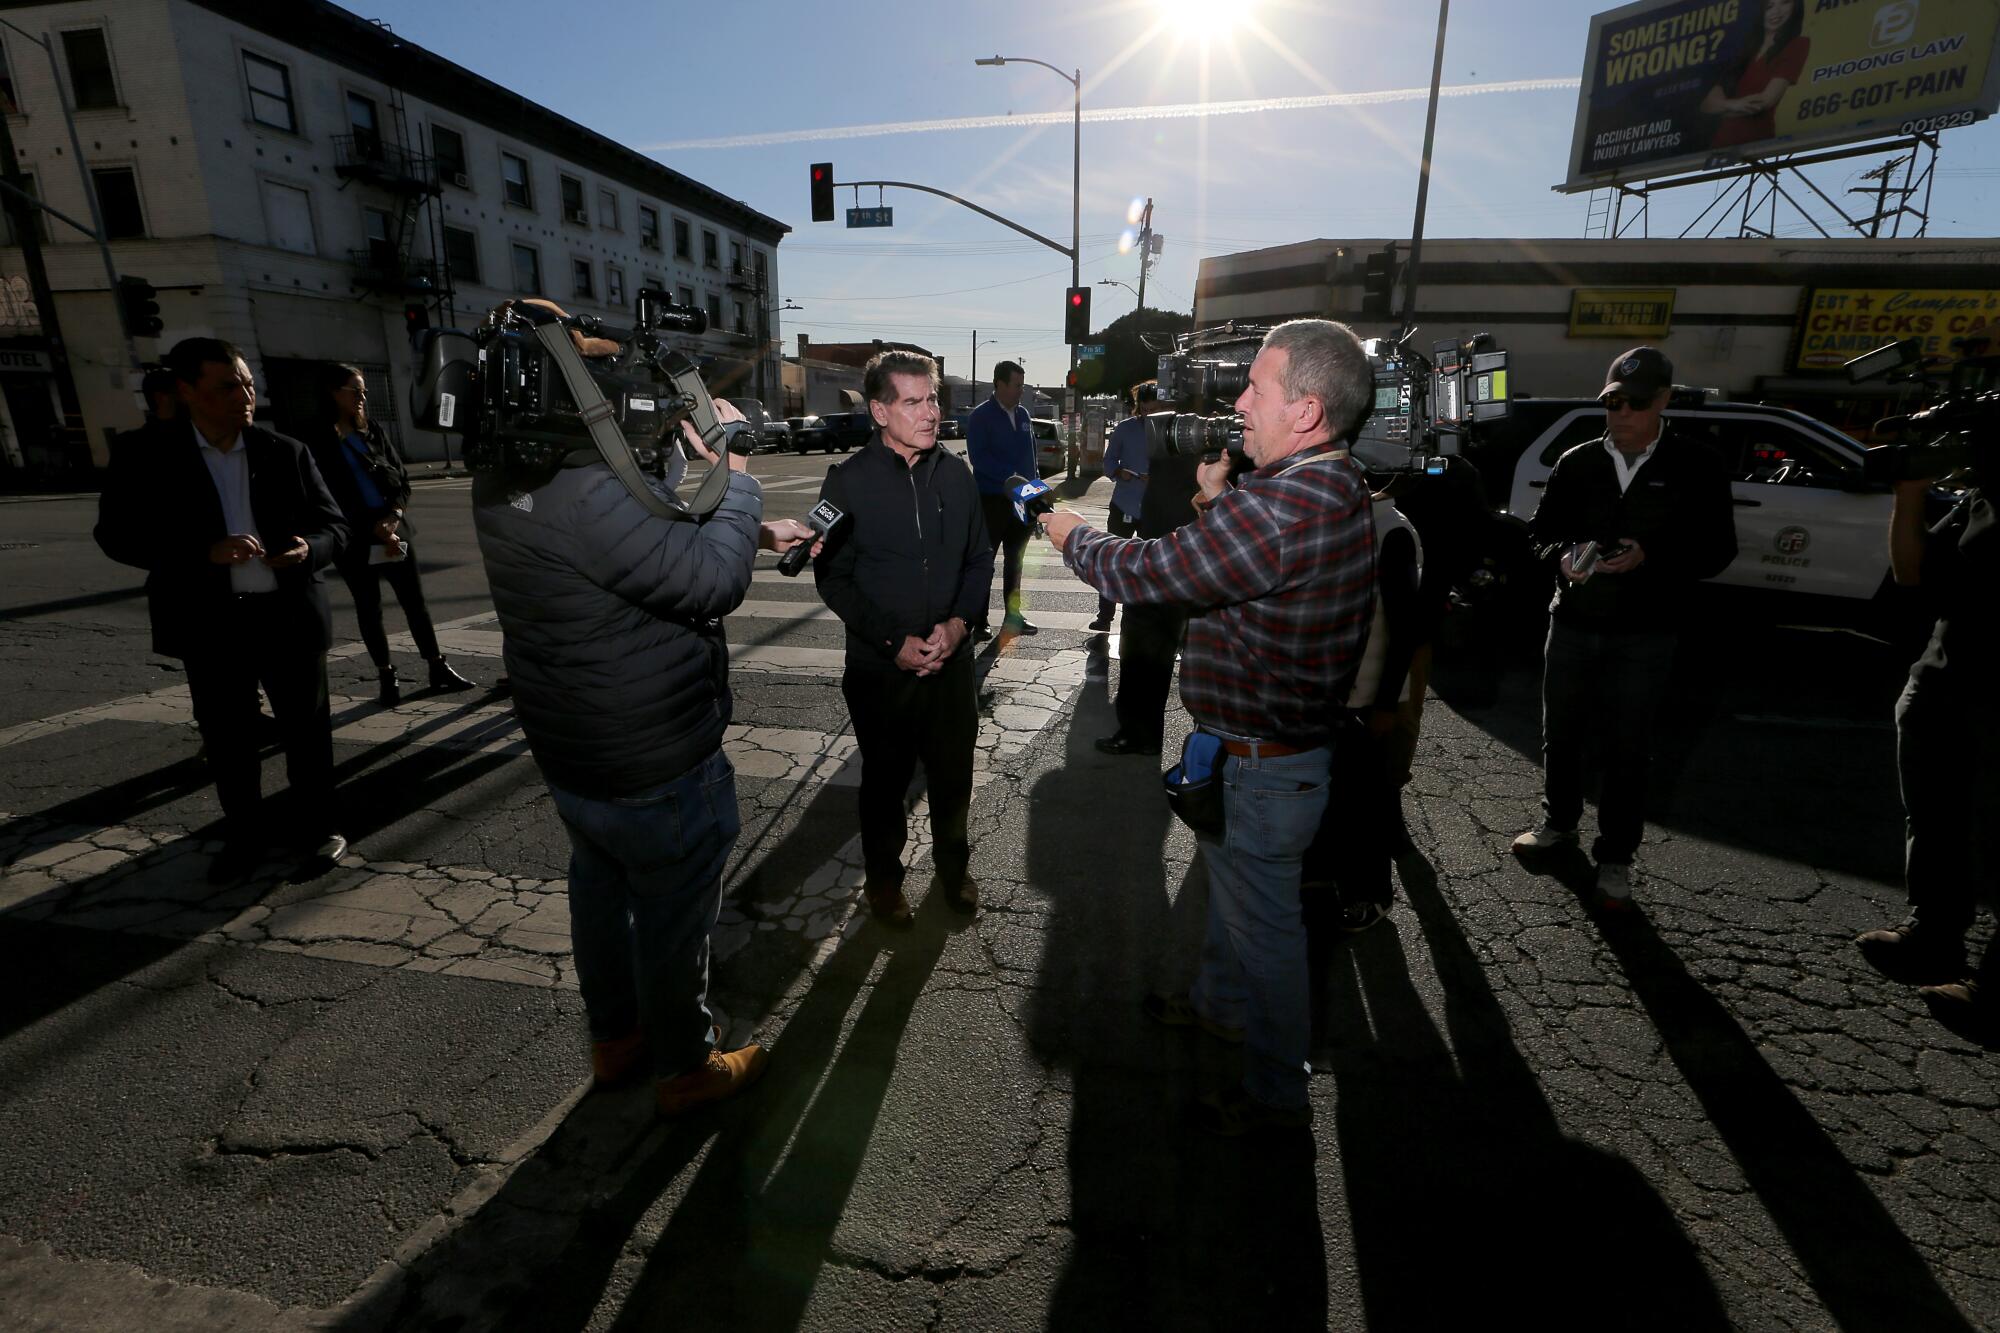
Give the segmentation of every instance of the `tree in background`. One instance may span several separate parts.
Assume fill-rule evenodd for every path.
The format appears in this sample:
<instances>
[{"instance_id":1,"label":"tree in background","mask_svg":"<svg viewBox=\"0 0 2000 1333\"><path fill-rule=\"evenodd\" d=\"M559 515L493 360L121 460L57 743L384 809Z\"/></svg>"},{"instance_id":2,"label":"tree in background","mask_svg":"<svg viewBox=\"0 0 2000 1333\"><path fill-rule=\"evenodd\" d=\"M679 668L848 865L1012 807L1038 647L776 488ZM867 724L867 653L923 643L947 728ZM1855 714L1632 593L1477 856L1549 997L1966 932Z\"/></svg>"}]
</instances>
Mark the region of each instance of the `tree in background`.
<instances>
[{"instance_id":1,"label":"tree in background","mask_svg":"<svg viewBox=\"0 0 2000 1333\"><path fill-rule=\"evenodd\" d=\"M1080 393L1108 393L1124 397L1133 385L1156 377L1159 353L1145 349L1140 340L1140 334L1159 335L1183 332L1192 327L1192 317L1185 313L1144 308L1127 313L1094 334L1092 341L1105 344L1105 356L1079 362L1078 370Z\"/></svg>"}]
</instances>

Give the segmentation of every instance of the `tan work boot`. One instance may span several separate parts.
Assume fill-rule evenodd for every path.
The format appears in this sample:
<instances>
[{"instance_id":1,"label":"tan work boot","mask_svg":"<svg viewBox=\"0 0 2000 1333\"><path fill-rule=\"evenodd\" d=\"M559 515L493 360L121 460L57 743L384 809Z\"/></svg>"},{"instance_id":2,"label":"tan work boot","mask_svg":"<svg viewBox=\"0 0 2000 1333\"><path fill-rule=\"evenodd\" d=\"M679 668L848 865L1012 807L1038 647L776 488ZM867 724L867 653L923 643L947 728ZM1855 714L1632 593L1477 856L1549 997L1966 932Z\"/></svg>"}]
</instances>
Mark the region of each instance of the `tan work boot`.
<instances>
[{"instance_id":1,"label":"tan work boot","mask_svg":"<svg viewBox=\"0 0 2000 1333\"><path fill-rule=\"evenodd\" d=\"M679 1115L699 1105L731 1096L752 1084L761 1076L768 1062L768 1054L761 1045L753 1043L728 1053L712 1048L703 1064L681 1075L659 1081L656 1090L658 1109L662 1115Z\"/></svg>"}]
</instances>

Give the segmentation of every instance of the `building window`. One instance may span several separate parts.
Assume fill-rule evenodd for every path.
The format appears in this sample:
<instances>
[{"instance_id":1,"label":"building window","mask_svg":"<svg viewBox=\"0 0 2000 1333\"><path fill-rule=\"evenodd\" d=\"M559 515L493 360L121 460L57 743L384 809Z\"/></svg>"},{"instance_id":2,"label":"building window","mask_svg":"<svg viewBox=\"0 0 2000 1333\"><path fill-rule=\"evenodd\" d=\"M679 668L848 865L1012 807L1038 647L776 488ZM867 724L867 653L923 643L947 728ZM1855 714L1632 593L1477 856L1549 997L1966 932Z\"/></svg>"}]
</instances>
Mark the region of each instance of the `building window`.
<instances>
[{"instance_id":1,"label":"building window","mask_svg":"<svg viewBox=\"0 0 2000 1333\"><path fill-rule=\"evenodd\" d=\"M606 293L607 303L615 307L622 306L625 300L623 271L619 266L607 264L606 271Z\"/></svg>"},{"instance_id":2,"label":"building window","mask_svg":"<svg viewBox=\"0 0 2000 1333\"><path fill-rule=\"evenodd\" d=\"M656 291L664 294L665 290L663 280L659 275L647 273L642 275L641 281L642 289Z\"/></svg>"},{"instance_id":3,"label":"building window","mask_svg":"<svg viewBox=\"0 0 2000 1333\"><path fill-rule=\"evenodd\" d=\"M506 202L519 207L533 209L533 204L528 163L525 158L503 151L501 155L503 194Z\"/></svg>"},{"instance_id":4,"label":"building window","mask_svg":"<svg viewBox=\"0 0 2000 1333\"><path fill-rule=\"evenodd\" d=\"M45 242L48 238L46 215L37 207L30 212L37 237ZM39 198L37 179L32 173L24 171L19 178L20 188L31 197ZM10 246L18 246L22 241L15 225L12 214L8 213L6 217L6 243Z\"/></svg>"},{"instance_id":5,"label":"building window","mask_svg":"<svg viewBox=\"0 0 2000 1333\"><path fill-rule=\"evenodd\" d=\"M733 240L730 244L730 271L736 275L744 275L746 271L741 243Z\"/></svg>"},{"instance_id":6,"label":"building window","mask_svg":"<svg viewBox=\"0 0 2000 1333\"><path fill-rule=\"evenodd\" d=\"M542 296L542 289L538 251L531 246L515 243L511 247L515 290L518 295L531 296Z\"/></svg>"},{"instance_id":7,"label":"building window","mask_svg":"<svg viewBox=\"0 0 2000 1333\"><path fill-rule=\"evenodd\" d=\"M447 226L443 230L443 245L450 276L454 284L461 282L472 284L481 284L476 233L470 230Z\"/></svg>"},{"instance_id":8,"label":"building window","mask_svg":"<svg viewBox=\"0 0 2000 1333\"><path fill-rule=\"evenodd\" d=\"M691 260L691 232L690 225L686 219L676 217L674 221L674 255L678 260Z\"/></svg>"},{"instance_id":9,"label":"building window","mask_svg":"<svg viewBox=\"0 0 2000 1333\"><path fill-rule=\"evenodd\" d=\"M712 269L719 268L720 263L719 254L719 238L716 232L704 229L703 234L703 263L705 267Z\"/></svg>"},{"instance_id":10,"label":"building window","mask_svg":"<svg viewBox=\"0 0 2000 1333\"><path fill-rule=\"evenodd\" d=\"M721 301L719 295L709 294L706 299L708 321L710 330L719 332L723 330Z\"/></svg>"},{"instance_id":11,"label":"building window","mask_svg":"<svg viewBox=\"0 0 2000 1333\"><path fill-rule=\"evenodd\" d=\"M659 214L656 208L641 204L638 209L639 233L639 241L642 248L656 250L660 249Z\"/></svg>"},{"instance_id":12,"label":"building window","mask_svg":"<svg viewBox=\"0 0 2000 1333\"><path fill-rule=\"evenodd\" d=\"M462 188L469 187L469 175L463 136L455 130L433 125L431 129L432 151L442 181Z\"/></svg>"},{"instance_id":13,"label":"building window","mask_svg":"<svg viewBox=\"0 0 2000 1333\"><path fill-rule=\"evenodd\" d=\"M305 190L265 180L261 185L269 242L275 248L308 255L317 253L309 193Z\"/></svg>"},{"instance_id":14,"label":"building window","mask_svg":"<svg viewBox=\"0 0 2000 1333\"><path fill-rule=\"evenodd\" d=\"M256 123L287 132L296 132L297 126L289 71L284 65L247 52L242 56L248 86L251 117Z\"/></svg>"},{"instance_id":15,"label":"building window","mask_svg":"<svg viewBox=\"0 0 2000 1333\"><path fill-rule=\"evenodd\" d=\"M120 105L105 32L102 28L87 28L63 32L62 39L75 106L80 110L113 108Z\"/></svg>"},{"instance_id":16,"label":"building window","mask_svg":"<svg viewBox=\"0 0 2000 1333\"><path fill-rule=\"evenodd\" d=\"M109 239L122 239L145 236L146 232L135 170L127 168L92 168L91 174L105 231Z\"/></svg>"},{"instance_id":17,"label":"building window","mask_svg":"<svg viewBox=\"0 0 2000 1333\"><path fill-rule=\"evenodd\" d=\"M353 138L355 161L379 161L383 155L383 145L380 132L377 106L374 100L362 94L348 92L345 97L348 119Z\"/></svg>"},{"instance_id":18,"label":"building window","mask_svg":"<svg viewBox=\"0 0 2000 1333\"><path fill-rule=\"evenodd\" d=\"M679 305L688 308L695 308L696 304L695 293L691 287L684 285L677 287L676 300Z\"/></svg>"},{"instance_id":19,"label":"building window","mask_svg":"<svg viewBox=\"0 0 2000 1333\"><path fill-rule=\"evenodd\" d=\"M607 188L600 188L598 197L599 225L604 228L615 231L620 229L618 200L615 192Z\"/></svg>"},{"instance_id":20,"label":"building window","mask_svg":"<svg viewBox=\"0 0 2000 1333\"><path fill-rule=\"evenodd\" d=\"M753 252L756 290L760 293L767 292L767 256L761 252Z\"/></svg>"},{"instance_id":21,"label":"building window","mask_svg":"<svg viewBox=\"0 0 2000 1333\"><path fill-rule=\"evenodd\" d=\"M563 174L559 179L559 186L562 220L579 225L587 225L588 217L585 207L583 183L577 179Z\"/></svg>"},{"instance_id":22,"label":"building window","mask_svg":"<svg viewBox=\"0 0 2000 1333\"><path fill-rule=\"evenodd\" d=\"M572 258L572 293L574 297L594 299L595 295L594 290L593 265L588 259Z\"/></svg>"},{"instance_id":23,"label":"building window","mask_svg":"<svg viewBox=\"0 0 2000 1333\"><path fill-rule=\"evenodd\" d=\"M393 241L392 220L389 213L381 209L370 207L363 207L364 232L370 263L376 270L389 271L396 267L397 254Z\"/></svg>"},{"instance_id":24,"label":"building window","mask_svg":"<svg viewBox=\"0 0 2000 1333\"><path fill-rule=\"evenodd\" d=\"M735 328L737 332L746 333L750 332L745 304L740 301L734 302Z\"/></svg>"}]
</instances>

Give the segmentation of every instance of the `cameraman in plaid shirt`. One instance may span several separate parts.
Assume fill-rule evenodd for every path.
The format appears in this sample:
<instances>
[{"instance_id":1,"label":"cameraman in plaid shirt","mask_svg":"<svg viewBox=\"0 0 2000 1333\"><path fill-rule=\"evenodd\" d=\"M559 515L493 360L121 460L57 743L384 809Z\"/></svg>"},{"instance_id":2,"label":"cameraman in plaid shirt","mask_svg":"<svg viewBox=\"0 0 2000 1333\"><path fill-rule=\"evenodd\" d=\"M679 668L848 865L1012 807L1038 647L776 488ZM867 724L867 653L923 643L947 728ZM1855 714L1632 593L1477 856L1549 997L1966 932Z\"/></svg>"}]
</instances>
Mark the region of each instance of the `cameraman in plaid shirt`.
<instances>
[{"instance_id":1,"label":"cameraman in plaid shirt","mask_svg":"<svg viewBox=\"0 0 2000 1333\"><path fill-rule=\"evenodd\" d=\"M1368 486L1345 449L1373 402L1372 370L1360 343L1344 324L1298 319L1271 330L1250 370L1248 386L1234 405L1244 420L1244 448L1257 467L1230 489L1226 458L1200 468L1197 520L1158 540L1118 538L1088 528L1074 512L1045 513L1039 521L1072 570L1101 593L1121 603L1178 603L1199 609L1188 625L1181 669L1182 698L1198 727L1222 738L1226 831L1219 840L1201 836L1211 892L1200 973L1188 995L1147 997L1148 1016L1172 1026L1197 1026L1248 1047L1243 1083L1198 1104L1202 1127L1223 1135L1309 1126L1310 1010L1300 895L1301 860L1326 805L1335 707L1354 677L1373 610L1374 534Z\"/></svg>"}]
</instances>

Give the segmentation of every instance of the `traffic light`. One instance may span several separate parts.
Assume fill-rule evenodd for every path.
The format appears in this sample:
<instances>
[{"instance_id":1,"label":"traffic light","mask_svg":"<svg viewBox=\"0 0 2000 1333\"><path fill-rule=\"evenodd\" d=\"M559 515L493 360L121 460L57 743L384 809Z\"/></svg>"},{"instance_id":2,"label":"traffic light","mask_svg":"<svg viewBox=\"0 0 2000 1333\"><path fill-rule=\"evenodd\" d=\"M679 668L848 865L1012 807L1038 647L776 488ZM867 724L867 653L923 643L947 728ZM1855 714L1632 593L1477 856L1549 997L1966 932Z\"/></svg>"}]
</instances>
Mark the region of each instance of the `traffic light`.
<instances>
[{"instance_id":1,"label":"traffic light","mask_svg":"<svg viewBox=\"0 0 2000 1333\"><path fill-rule=\"evenodd\" d=\"M1090 302L1091 290L1088 286L1067 288L1065 307L1065 342L1072 345L1088 342L1090 338Z\"/></svg>"},{"instance_id":2,"label":"traffic light","mask_svg":"<svg viewBox=\"0 0 2000 1333\"><path fill-rule=\"evenodd\" d=\"M164 328L156 289L143 278L125 276L118 279L118 298L122 321L129 336L134 338L158 336Z\"/></svg>"},{"instance_id":3,"label":"traffic light","mask_svg":"<svg viewBox=\"0 0 2000 1333\"><path fill-rule=\"evenodd\" d=\"M403 309L406 331L413 339L421 332L430 327L430 316L428 307L424 303L412 302L406 304Z\"/></svg>"},{"instance_id":4,"label":"traffic light","mask_svg":"<svg viewBox=\"0 0 2000 1333\"><path fill-rule=\"evenodd\" d=\"M1365 318L1390 319L1393 308L1393 297L1395 258L1392 248L1369 253L1365 262L1362 283L1361 315Z\"/></svg>"},{"instance_id":5,"label":"traffic light","mask_svg":"<svg viewBox=\"0 0 2000 1333\"><path fill-rule=\"evenodd\" d=\"M811 220L816 222L831 221L835 219L833 167L830 162L812 163L810 168L811 190Z\"/></svg>"}]
</instances>

